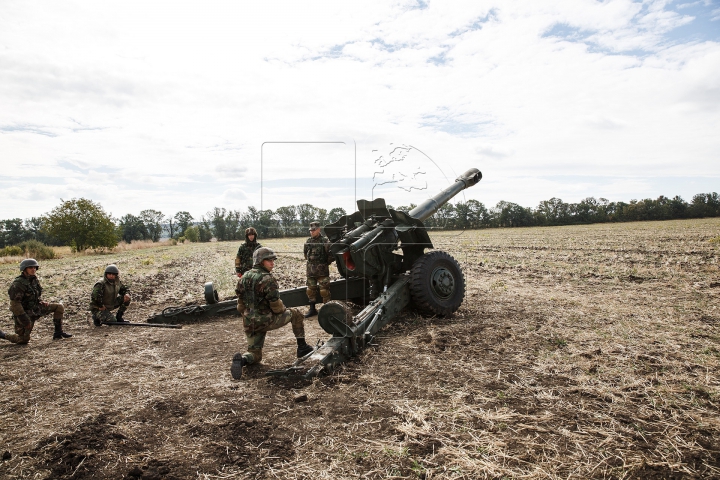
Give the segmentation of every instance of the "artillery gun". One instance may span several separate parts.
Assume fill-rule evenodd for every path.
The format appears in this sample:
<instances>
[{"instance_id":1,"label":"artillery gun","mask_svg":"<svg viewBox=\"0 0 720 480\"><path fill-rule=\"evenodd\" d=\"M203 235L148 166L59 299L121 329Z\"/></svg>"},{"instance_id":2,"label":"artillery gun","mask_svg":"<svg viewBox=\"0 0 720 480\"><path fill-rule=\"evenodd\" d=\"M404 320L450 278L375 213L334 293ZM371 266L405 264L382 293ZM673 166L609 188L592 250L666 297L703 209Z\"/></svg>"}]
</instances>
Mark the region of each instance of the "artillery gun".
<instances>
[{"instance_id":1,"label":"artillery gun","mask_svg":"<svg viewBox=\"0 0 720 480\"><path fill-rule=\"evenodd\" d=\"M424 252L434 248L423 222L461 191L477 184L482 178L481 172L473 167L457 178L453 184L408 212L398 211L387 207L384 199L357 200L358 210L323 228L331 243L330 249L342 279L329 283L332 301L322 306L318 314L319 325L333 336L287 368L267 371L268 375L312 377L331 370L372 343L378 331L386 325L406 306L411 305L423 314L446 316L456 311L462 303L465 293L465 279L459 264L453 257L442 251ZM151 323L173 323L224 314L237 314L235 300L219 302L211 281L204 285L207 304L202 306L170 307L147 320ZM305 287L281 291L280 296L287 307L309 305ZM347 300L365 307L354 316L348 306L337 300ZM323 300L318 296L317 304Z\"/></svg>"}]
</instances>

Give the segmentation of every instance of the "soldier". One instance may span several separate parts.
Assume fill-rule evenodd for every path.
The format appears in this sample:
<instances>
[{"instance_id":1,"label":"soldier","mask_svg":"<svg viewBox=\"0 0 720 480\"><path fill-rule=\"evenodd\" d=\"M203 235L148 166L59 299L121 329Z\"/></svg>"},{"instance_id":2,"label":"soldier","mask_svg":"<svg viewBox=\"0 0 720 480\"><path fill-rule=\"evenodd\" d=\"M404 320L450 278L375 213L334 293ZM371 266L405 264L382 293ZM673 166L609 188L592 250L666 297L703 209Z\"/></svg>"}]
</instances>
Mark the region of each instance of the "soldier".
<instances>
[{"instance_id":1,"label":"soldier","mask_svg":"<svg viewBox=\"0 0 720 480\"><path fill-rule=\"evenodd\" d=\"M321 234L320 226L319 222L311 222L309 230L311 237L306 242L304 246L304 255L307 261L306 271L307 283L307 294L310 304L310 309L305 315L306 319L317 314L316 305L316 300L318 288L324 304L331 300L329 287L330 283L329 274L329 264L333 262L334 258L330 253L330 244L329 239Z\"/></svg>"},{"instance_id":2,"label":"soldier","mask_svg":"<svg viewBox=\"0 0 720 480\"><path fill-rule=\"evenodd\" d=\"M101 326L103 322L119 322L128 323L122 318L131 301L131 297L128 293L129 289L119 278L119 270L116 265L112 264L106 267L104 273L104 277L94 285L91 295L90 309L92 313L93 322L95 326ZM117 314L113 314L112 310L118 308Z\"/></svg>"},{"instance_id":3,"label":"soldier","mask_svg":"<svg viewBox=\"0 0 720 480\"><path fill-rule=\"evenodd\" d=\"M35 259L29 258L21 261L20 266L21 275L15 278L8 290L10 301L10 309L13 314L15 334L0 332L0 337L14 343L21 344L28 344L35 321L42 316L52 312L55 329L52 339L61 339L73 337L62 330L62 319L65 307L60 303L49 303L41 300L42 288L36 276L39 265Z\"/></svg>"},{"instance_id":4,"label":"soldier","mask_svg":"<svg viewBox=\"0 0 720 480\"><path fill-rule=\"evenodd\" d=\"M253 227L249 227L245 231L246 242L240 246L237 253L235 261L235 271L238 277L240 277L247 271L253 267L253 252L262 246L257 241L257 232Z\"/></svg>"},{"instance_id":5,"label":"soldier","mask_svg":"<svg viewBox=\"0 0 720 480\"><path fill-rule=\"evenodd\" d=\"M297 309L285 307L279 295L277 282L271 274L276 256L272 249L263 247L256 250L253 255L253 268L244 274L239 280L236 289L237 297L237 309L244 318L244 328L248 345L246 354L238 353L234 355L231 367L231 374L234 379L241 379L244 366L260 362L262 358L262 350L267 332L280 328L291 322L293 332L297 341L297 357L300 358L312 352L313 348L306 344L302 313Z\"/></svg>"}]
</instances>

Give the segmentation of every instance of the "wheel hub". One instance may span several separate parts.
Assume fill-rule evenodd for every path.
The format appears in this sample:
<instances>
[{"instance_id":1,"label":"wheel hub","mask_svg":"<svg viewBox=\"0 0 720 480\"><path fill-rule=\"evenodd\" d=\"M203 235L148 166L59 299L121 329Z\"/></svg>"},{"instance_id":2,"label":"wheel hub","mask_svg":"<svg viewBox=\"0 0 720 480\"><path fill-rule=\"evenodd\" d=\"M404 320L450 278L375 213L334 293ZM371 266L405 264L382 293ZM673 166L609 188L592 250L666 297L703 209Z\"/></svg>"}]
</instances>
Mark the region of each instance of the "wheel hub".
<instances>
[{"instance_id":1,"label":"wheel hub","mask_svg":"<svg viewBox=\"0 0 720 480\"><path fill-rule=\"evenodd\" d=\"M450 297L454 291L455 287L455 280L451 272L444 268L438 268L433 273L431 277L431 288L436 295L442 298Z\"/></svg>"}]
</instances>

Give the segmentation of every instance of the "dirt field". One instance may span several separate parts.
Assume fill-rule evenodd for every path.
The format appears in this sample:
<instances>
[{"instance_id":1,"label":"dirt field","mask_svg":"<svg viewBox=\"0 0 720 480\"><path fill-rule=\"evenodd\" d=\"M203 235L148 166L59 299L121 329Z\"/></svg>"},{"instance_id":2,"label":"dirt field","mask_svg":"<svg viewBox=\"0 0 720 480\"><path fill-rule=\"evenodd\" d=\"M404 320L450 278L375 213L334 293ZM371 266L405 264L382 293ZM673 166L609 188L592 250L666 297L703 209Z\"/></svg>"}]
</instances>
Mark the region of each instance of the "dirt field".
<instances>
[{"instance_id":1,"label":"dirt field","mask_svg":"<svg viewBox=\"0 0 720 480\"><path fill-rule=\"evenodd\" d=\"M39 273L47 300L60 300L67 306L67 330L76 336L66 341L52 341L52 319L40 319L29 346L16 346L0 340L0 478L224 479L469 478L720 478L719 366L720 362L720 219L701 220L441 233L432 235L436 246L459 259L467 279L466 301L453 318L424 318L408 311L381 332L378 345L331 375L306 384L292 384L264 376L264 371L292 363L295 344L289 327L269 334L262 365L248 369L243 381L233 381L229 373L231 356L245 347L240 319L216 318L179 329L92 327L86 310L91 288L109 262L118 264L135 300L125 317L138 322L166 306L202 302L202 283L214 280L222 299L233 295L232 264L238 243L217 243L137 250L114 255L73 257L42 262ZM261 242L282 252L275 271L283 289L305 284L300 240ZM15 265L0 265L0 284L8 285L17 272ZM313 322L308 324L308 341L313 343L328 336ZM7 296L3 297L0 329L11 330Z\"/></svg>"}]
</instances>

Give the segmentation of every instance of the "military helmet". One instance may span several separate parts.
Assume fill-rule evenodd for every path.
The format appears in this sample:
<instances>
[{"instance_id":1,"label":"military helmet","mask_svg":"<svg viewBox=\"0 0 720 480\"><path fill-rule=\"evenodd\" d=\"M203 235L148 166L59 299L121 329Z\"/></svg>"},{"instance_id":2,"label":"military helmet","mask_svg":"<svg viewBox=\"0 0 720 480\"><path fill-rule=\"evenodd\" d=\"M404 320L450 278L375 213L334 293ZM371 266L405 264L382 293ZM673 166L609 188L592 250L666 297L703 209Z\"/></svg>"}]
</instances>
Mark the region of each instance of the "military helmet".
<instances>
[{"instance_id":1,"label":"military helmet","mask_svg":"<svg viewBox=\"0 0 720 480\"><path fill-rule=\"evenodd\" d=\"M312 231L317 229L320 228L320 223L316 221L310 223L309 231Z\"/></svg>"},{"instance_id":2,"label":"military helmet","mask_svg":"<svg viewBox=\"0 0 720 480\"><path fill-rule=\"evenodd\" d=\"M105 269L104 273L107 274L112 274L119 275L119 271L118 267L114 264L109 264Z\"/></svg>"},{"instance_id":3,"label":"military helmet","mask_svg":"<svg viewBox=\"0 0 720 480\"><path fill-rule=\"evenodd\" d=\"M250 234L255 235L256 239L257 239L257 232L255 228L253 227L248 227L245 231L245 235L246 239Z\"/></svg>"},{"instance_id":4,"label":"military helmet","mask_svg":"<svg viewBox=\"0 0 720 480\"><path fill-rule=\"evenodd\" d=\"M261 264L263 260L272 259L270 260L275 260L277 257L273 250L266 247L262 247L254 251L253 256L253 262L254 266Z\"/></svg>"},{"instance_id":5,"label":"military helmet","mask_svg":"<svg viewBox=\"0 0 720 480\"><path fill-rule=\"evenodd\" d=\"M19 267L21 272L24 272L25 269L29 267L35 267L39 270L39 265L37 261L32 258L28 258L21 261Z\"/></svg>"}]
</instances>

